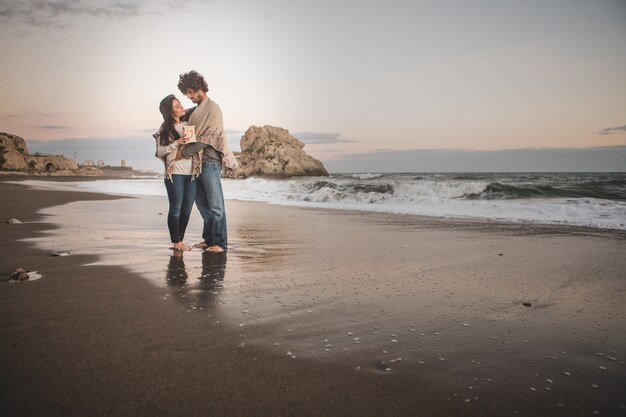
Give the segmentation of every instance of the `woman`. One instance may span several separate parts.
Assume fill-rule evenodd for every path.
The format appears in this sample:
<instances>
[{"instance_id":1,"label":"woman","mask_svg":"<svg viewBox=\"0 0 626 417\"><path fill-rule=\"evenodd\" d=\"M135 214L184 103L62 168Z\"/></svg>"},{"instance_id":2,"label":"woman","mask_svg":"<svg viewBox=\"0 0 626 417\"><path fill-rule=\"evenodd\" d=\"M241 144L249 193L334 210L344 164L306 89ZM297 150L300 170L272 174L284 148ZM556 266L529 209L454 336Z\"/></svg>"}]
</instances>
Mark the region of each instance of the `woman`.
<instances>
[{"instance_id":1,"label":"woman","mask_svg":"<svg viewBox=\"0 0 626 417\"><path fill-rule=\"evenodd\" d=\"M169 209L167 221L172 244L171 250L191 250L191 247L184 243L184 235L191 213L196 194L196 184L195 177L199 174L192 171L192 159L177 159L180 146L188 142L189 138L182 135L183 126L188 124L180 119L185 115L185 111L174 95L169 95L160 102L159 108L164 120L158 132L153 135L156 141L156 156L164 162L165 168L165 184L169 201Z\"/></svg>"}]
</instances>

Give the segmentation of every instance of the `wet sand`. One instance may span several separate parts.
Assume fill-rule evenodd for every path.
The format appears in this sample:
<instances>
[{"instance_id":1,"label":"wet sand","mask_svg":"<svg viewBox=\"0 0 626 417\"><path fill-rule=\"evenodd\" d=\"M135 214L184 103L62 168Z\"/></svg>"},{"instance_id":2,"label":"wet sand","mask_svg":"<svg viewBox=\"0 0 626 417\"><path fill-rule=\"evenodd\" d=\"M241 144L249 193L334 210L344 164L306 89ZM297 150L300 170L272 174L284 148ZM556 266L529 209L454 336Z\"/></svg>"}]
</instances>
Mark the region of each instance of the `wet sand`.
<instances>
[{"instance_id":1,"label":"wet sand","mask_svg":"<svg viewBox=\"0 0 626 417\"><path fill-rule=\"evenodd\" d=\"M430 219L421 217L305 209L228 201L230 251L224 256L193 251L176 257L167 249L166 200L160 197L116 198L81 192L30 190L21 185L1 184L0 220L16 217L29 223L2 226L0 276L20 267L37 270L43 277L34 282L0 283L0 368L3 374L0 401L1 415L424 415L459 416L625 415L626 356L626 241L624 233L569 227L518 225ZM200 221L197 211L192 217L187 241L199 239ZM49 257L50 251L72 251L71 257Z\"/></svg>"}]
</instances>

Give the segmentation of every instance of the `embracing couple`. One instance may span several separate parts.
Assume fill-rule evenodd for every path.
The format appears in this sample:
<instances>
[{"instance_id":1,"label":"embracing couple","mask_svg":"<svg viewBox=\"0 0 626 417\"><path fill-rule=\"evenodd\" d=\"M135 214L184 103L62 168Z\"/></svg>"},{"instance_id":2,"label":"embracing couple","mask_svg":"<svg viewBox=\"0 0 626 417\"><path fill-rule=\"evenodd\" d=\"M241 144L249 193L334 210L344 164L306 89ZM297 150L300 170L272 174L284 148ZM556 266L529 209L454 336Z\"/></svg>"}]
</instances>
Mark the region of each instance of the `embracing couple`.
<instances>
[{"instance_id":1,"label":"embracing couple","mask_svg":"<svg viewBox=\"0 0 626 417\"><path fill-rule=\"evenodd\" d=\"M153 135L156 141L156 156L165 163L165 176L164 180L169 202L169 210L167 220L171 241L175 250L192 250L184 241L185 231L190 217L194 201L203 219L202 241L192 246L211 252L224 252L227 248L227 227L223 193L220 179L222 168L235 171L239 165L227 143L223 125L221 108L207 96L208 86L203 76L195 71L180 75L178 86L179 91L197 105L190 109L184 109L178 99L173 95L169 95L160 102L159 108L164 120L158 132Z\"/></svg>"}]
</instances>

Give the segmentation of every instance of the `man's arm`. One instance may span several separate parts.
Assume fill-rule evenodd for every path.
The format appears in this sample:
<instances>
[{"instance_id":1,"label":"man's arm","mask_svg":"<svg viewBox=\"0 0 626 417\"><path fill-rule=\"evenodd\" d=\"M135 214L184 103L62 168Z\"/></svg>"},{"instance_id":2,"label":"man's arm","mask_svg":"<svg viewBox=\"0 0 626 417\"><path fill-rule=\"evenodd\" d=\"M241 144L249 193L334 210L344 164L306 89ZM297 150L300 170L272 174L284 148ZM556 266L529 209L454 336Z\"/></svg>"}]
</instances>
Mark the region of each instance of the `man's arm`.
<instances>
[{"instance_id":1,"label":"man's arm","mask_svg":"<svg viewBox=\"0 0 626 417\"><path fill-rule=\"evenodd\" d=\"M184 158L189 158L193 156L195 154L204 149L204 148L209 145L204 143L199 142L196 142L185 145L179 153L180 155L181 153Z\"/></svg>"}]
</instances>

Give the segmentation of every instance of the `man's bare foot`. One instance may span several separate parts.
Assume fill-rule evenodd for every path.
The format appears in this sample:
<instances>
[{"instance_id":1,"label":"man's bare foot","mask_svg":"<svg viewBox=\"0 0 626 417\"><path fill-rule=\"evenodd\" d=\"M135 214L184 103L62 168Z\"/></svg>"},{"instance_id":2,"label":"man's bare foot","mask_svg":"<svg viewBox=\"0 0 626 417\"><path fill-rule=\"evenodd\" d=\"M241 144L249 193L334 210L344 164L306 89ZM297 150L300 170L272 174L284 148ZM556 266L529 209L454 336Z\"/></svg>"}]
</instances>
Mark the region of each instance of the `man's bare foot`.
<instances>
[{"instance_id":1,"label":"man's bare foot","mask_svg":"<svg viewBox=\"0 0 626 417\"><path fill-rule=\"evenodd\" d=\"M218 245L212 245L206 249L206 251L216 253L220 253L224 252L224 249Z\"/></svg>"},{"instance_id":2,"label":"man's bare foot","mask_svg":"<svg viewBox=\"0 0 626 417\"><path fill-rule=\"evenodd\" d=\"M203 241L198 243L197 243L192 246L195 248L199 248L204 249L208 248L208 244L207 244Z\"/></svg>"},{"instance_id":3,"label":"man's bare foot","mask_svg":"<svg viewBox=\"0 0 626 417\"><path fill-rule=\"evenodd\" d=\"M171 249L172 249L180 251L188 251L192 249L191 247L187 245L183 242L179 242L174 244L173 245Z\"/></svg>"}]
</instances>

